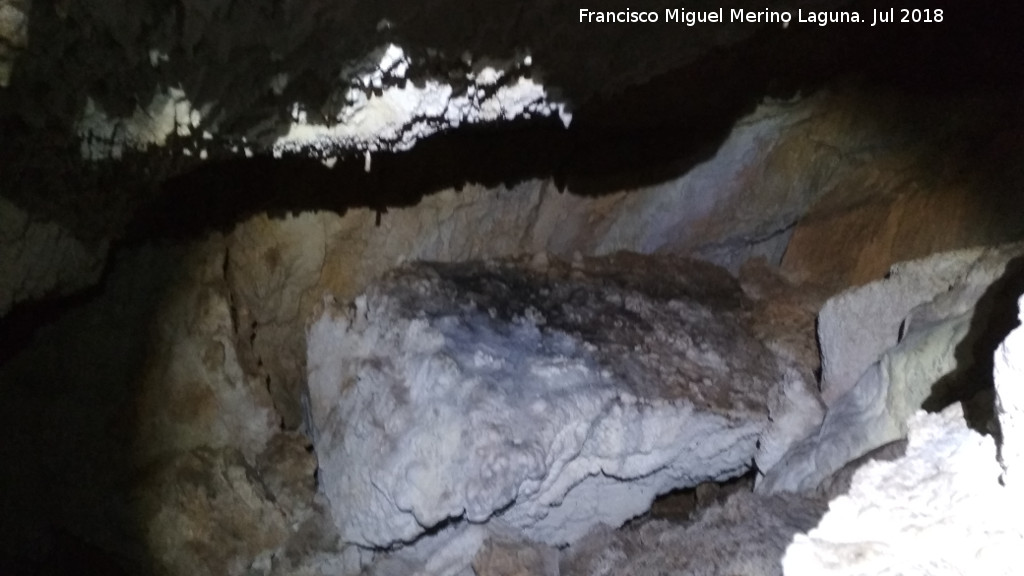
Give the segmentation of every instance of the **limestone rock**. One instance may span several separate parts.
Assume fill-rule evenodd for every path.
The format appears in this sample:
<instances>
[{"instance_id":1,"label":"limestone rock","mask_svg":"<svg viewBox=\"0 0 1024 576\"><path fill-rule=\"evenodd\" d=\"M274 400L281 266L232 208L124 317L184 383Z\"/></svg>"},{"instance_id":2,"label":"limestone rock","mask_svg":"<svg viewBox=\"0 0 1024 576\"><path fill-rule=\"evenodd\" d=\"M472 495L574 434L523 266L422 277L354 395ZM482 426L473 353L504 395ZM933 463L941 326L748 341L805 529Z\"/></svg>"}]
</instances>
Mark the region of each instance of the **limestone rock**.
<instances>
[{"instance_id":1,"label":"limestone rock","mask_svg":"<svg viewBox=\"0 0 1024 576\"><path fill-rule=\"evenodd\" d=\"M1000 459L1003 467L1002 484L1015 490L1018 494L1024 491L1024 328L1019 327L1010 333L998 349L995 356L994 374L997 397L996 405L1002 439L1000 450ZM1018 318L1024 323L1024 296L1018 305L1021 312Z\"/></svg>"},{"instance_id":2,"label":"limestone rock","mask_svg":"<svg viewBox=\"0 0 1024 576\"><path fill-rule=\"evenodd\" d=\"M260 482L257 470L248 464L236 449L218 450L199 448L169 460L153 470L154 480L138 493L139 509L146 519L145 536L157 574L236 575L248 574L253 562L261 551L275 548L284 543L289 532L288 519L280 509L268 504L269 493Z\"/></svg>"},{"instance_id":3,"label":"limestone rock","mask_svg":"<svg viewBox=\"0 0 1024 576\"><path fill-rule=\"evenodd\" d=\"M616 531L599 528L564 553L561 565L561 576L657 576L667 574L683 574L695 576L729 576L739 574L765 576L782 576L780 560L794 533L806 530L817 522L825 508L823 500L789 494L768 496L741 492L734 495L721 506L709 509L693 522L680 525L662 521L648 522L638 528Z\"/></svg>"},{"instance_id":4,"label":"limestone rock","mask_svg":"<svg viewBox=\"0 0 1024 576\"><path fill-rule=\"evenodd\" d=\"M651 508L642 518L656 520L685 521L706 509L715 506L719 506L726 501L729 497L738 492L750 492L754 486L755 475L749 474L744 476L724 482L707 482L700 484L694 488L679 490L661 496L653 503Z\"/></svg>"},{"instance_id":5,"label":"limestone rock","mask_svg":"<svg viewBox=\"0 0 1024 576\"><path fill-rule=\"evenodd\" d=\"M278 419L265 385L256 375L246 371L239 359L236 316L224 276L225 249L222 237L187 248L180 266L184 273L167 288L154 319L151 336L153 349L160 351L148 358L135 403L138 426L135 441L139 462L146 462L164 453L184 452L199 447L238 447L252 463L278 429Z\"/></svg>"},{"instance_id":6,"label":"limestone rock","mask_svg":"<svg viewBox=\"0 0 1024 576\"><path fill-rule=\"evenodd\" d=\"M790 369L785 371L781 379L769 392L767 399L770 417L770 425L760 439L757 456L755 460L758 468L762 473L773 468L779 461L783 459L794 445L805 438L821 425L825 412L820 397L809 382L800 376L795 370Z\"/></svg>"},{"instance_id":7,"label":"limestone rock","mask_svg":"<svg viewBox=\"0 0 1024 576\"><path fill-rule=\"evenodd\" d=\"M525 263L417 264L392 272L345 311L329 306L309 330L309 381L321 482L344 542L376 548L413 541L430 528L455 518L483 523L495 515L531 539L551 544L573 542L598 523L617 525L647 509L657 494L709 480L723 480L747 471L767 421L766 394L781 372L776 357L749 334L741 291L725 272L708 264L624 255L584 261L582 268L554 262L542 274Z\"/></svg>"},{"instance_id":8,"label":"limestone rock","mask_svg":"<svg viewBox=\"0 0 1024 576\"><path fill-rule=\"evenodd\" d=\"M304 423L300 399L305 388L305 345L301 334L305 321L321 291L314 288L321 280L327 250L326 231L339 217L309 213L287 218L273 220L264 216L252 218L238 226L225 240L227 253L224 278L229 288L235 313L236 347L240 363L248 374L256 375L263 382L286 429L297 429Z\"/></svg>"},{"instance_id":9,"label":"limestone rock","mask_svg":"<svg viewBox=\"0 0 1024 576\"><path fill-rule=\"evenodd\" d=\"M803 439L820 426L825 414L825 408L818 392L813 374L818 368L818 347L814 337L816 315L827 296L827 289L821 285L807 282L796 282L768 266L762 258L748 262L740 269L740 281L744 291L753 301L754 333L776 354L791 361L781 378L771 390L767 399L771 423L769 428L760 440L756 463L759 470L766 471L776 464L794 443Z\"/></svg>"},{"instance_id":10,"label":"limestone rock","mask_svg":"<svg viewBox=\"0 0 1024 576\"><path fill-rule=\"evenodd\" d=\"M912 309L931 300L937 295L948 290L960 280L983 253L983 249L970 249L949 253L944 253L892 266L887 278L860 287L852 288L829 299L822 308L819 317L818 330L822 362L821 390L824 401L831 405L854 385L868 367L880 358L881 354L898 343L902 323Z\"/></svg>"},{"instance_id":11,"label":"limestone rock","mask_svg":"<svg viewBox=\"0 0 1024 576\"><path fill-rule=\"evenodd\" d=\"M848 462L873 449L906 436L906 420L927 402L940 408L952 401L968 400L969 394L980 391L974 364L984 364L991 348L984 352L986 340L991 337L993 305L1005 290L1019 281L1018 265L1008 266L1022 251L1020 244L984 250L965 271L960 281L925 304L914 309L904 322L902 339L864 372L854 386L830 406L819 431L793 446L781 461L768 471L758 489L770 492L784 490L800 491L816 489L821 482Z\"/></svg>"},{"instance_id":12,"label":"limestone rock","mask_svg":"<svg viewBox=\"0 0 1024 576\"><path fill-rule=\"evenodd\" d=\"M970 106L965 99L955 106L964 114L949 113L949 122L933 122L940 114L938 100L916 99L912 106L904 106L892 92L878 91L869 98L851 98L852 92L839 90L832 93L830 121L817 121L805 146L825 148L838 156L831 169L812 182L822 189L815 204L804 213L792 233L782 264L784 269L835 282L838 288L865 284L883 277L894 264L925 257L932 254L1020 240L1019 215L1024 206L1019 177L997 182L998 161L987 164L988 159L999 157L1001 147L994 139L959 136L982 128L981 116L967 111ZM962 171L952 166L965 166L969 161L974 167Z\"/></svg>"},{"instance_id":13,"label":"limestone rock","mask_svg":"<svg viewBox=\"0 0 1024 576\"><path fill-rule=\"evenodd\" d=\"M874 461L891 461L904 456L906 452L907 441L905 438L884 445L871 451L864 455L849 462L838 471L820 484L816 493L830 500L849 492L854 476L859 469L869 462Z\"/></svg>"},{"instance_id":14,"label":"limestone rock","mask_svg":"<svg viewBox=\"0 0 1024 576\"><path fill-rule=\"evenodd\" d=\"M829 410L819 431L795 445L775 467L768 471L758 488L767 492L814 490L825 479L851 460L872 449L906 435L905 424L906 415L920 407L927 397L933 383L957 369L954 350L967 334L971 316L965 314L953 318L915 338L906 340L869 369L850 392L845 395Z\"/></svg>"}]
</instances>

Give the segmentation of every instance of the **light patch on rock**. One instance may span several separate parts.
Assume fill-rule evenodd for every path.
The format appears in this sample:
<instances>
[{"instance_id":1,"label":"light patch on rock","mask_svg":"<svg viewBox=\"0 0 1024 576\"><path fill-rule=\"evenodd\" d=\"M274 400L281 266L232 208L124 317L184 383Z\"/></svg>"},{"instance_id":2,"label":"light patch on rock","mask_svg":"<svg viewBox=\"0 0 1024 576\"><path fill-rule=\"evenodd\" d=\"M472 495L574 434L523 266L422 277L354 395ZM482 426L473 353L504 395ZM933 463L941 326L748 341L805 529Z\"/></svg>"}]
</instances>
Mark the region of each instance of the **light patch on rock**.
<instances>
[{"instance_id":1,"label":"light patch on rock","mask_svg":"<svg viewBox=\"0 0 1024 576\"><path fill-rule=\"evenodd\" d=\"M769 470L781 460L795 442L804 438L821 425L825 412L821 399L812 385L795 370L790 369L786 371L781 380L772 390L767 400L770 413L771 423L760 442L756 462L759 470L764 471Z\"/></svg>"},{"instance_id":2,"label":"light patch on rock","mask_svg":"<svg viewBox=\"0 0 1024 576\"><path fill-rule=\"evenodd\" d=\"M242 366L235 338L236 329L235 318L224 277L224 260L226 256L223 239L215 238L204 244L191 247L182 267L189 272L168 291L153 325L154 348L162 352L151 359L140 384L135 414L139 423L136 435L137 458L141 462L149 462L164 454L187 451L199 447L223 448L235 447L252 462L277 431L277 417L266 384Z\"/></svg>"},{"instance_id":3,"label":"light patch on rock","mask_svg":"<svg viewBox=\"0 0 1024 576\"><path fill-rule=\"evenodd\" d=\"M793 534L809 529L820 517L825 507L825 500L790 494L763 496L740 491L731 496L724 504L707 509L692 522L680 523L661 521L646 522L636 528L613 531L607 528L598 528L563 553L560 569L561 576L661 576L665 575L712 576L750 575L765 576L782 576L781 558Z\"/></svg>"},{"instance_id":4,"label":"light patch on rock","mask_svg":"<svg viewBox=\"0 0 1024 576\"><path fill-rule=\"evenodd\" d=\"M84 111L76 123L76 131L80 139L82 157L88 160L120 159L127 150L143 151L152 146L165 146L168 137L174 134L184 137L189 135L201 125L202 113L192 105L182 88L168 88L163 92L157 92L145 109L139 108L128 118L111 118L98 102L87 96Z\"/></svg>"},{"instance_id":5,"label":"light patch on rock","mask_svg":"<svg viewBox=\"0 0 1024 576\"><path fill-rule=\"evenodd\" d=\"M28 46L29 34L29 14L32 3L28 0L0 0L0 88L9 86L15 63L22 50Z\"/></svg>"},{"instance_id":6,"label":"light patch on rock","mask_svg":"<svg viewBox=\"0 0 1024 576\"><path fill-rule=\"evenodd\" d=\"M946 289L907 314L901 339L863 372L856 384L830 405L820 429L795 444L775 466L768 471L758 488L767 492L814 490L825 479L842 468L848 462L876 448L907 436L907 419L923 406L925 400L940 392L940 378L954 383L979 359L974 357L971 344L979 338L981 329L990 319L976 316L978 302L1000 277L1007 273L1009 262L1024 253L1024 245L1012 244L975 253L964 263L964 251L933 258L935 262L952 261L962 266L959 279ZM884 304L868 298L860 302L863 308L876 311L886 309ZM867 290L881 300L888 296L887 290Z\"/></svg>"},{"instance_id":7,"label":"light patch on rock","mask_svg":"<svg viewBox=\"0 0 1024 576\"><path fill-rule=\"evenodd\" d=\"M467 87L459 93L450 85L438 80L427 80L420 85L404 79L414 62L401 48L392 44L380 56L379 64L371 71L356 76L345 96L346 105L336 112L333 125L310 123L300 106L294 111L288 132L277 139L273 146L273 154L308 153L318 156L329 156L339 152L358 150L380 151L384 150L401 151L410 149L421 139L435 133L462 125L512 120L526 115L537 116L558 115L567 127L572 117L564 103L551 102L547 90L531 79L522 76L501 82L508 72L487 67L478 72L466 74Z\"/></svg>"},{"instance_id":8,"label":"light patch on rock","mask_svg":"<svg viewBox=\"0 0 1024 576\"><path fill-rule=\"evenodd\" d=\"M995 353L994 375L997 394L996 408L1003 440L1000 449L1000 457L1003 469L1002 484L1015 490L1018 494L1024 492L1024 328L1019 327L1010 333ZM1020 313L1017 318L1024 324L1024 296L1018 302Z\"/></svg>"},{"instance_id":9,"label":"light patch on rock","mask_svg":"<svg viewBox=\"0 0 1024 576\"><path fill-rule=\"evenodd\" d=\"M937 415L918 411L909 421L909 439L905 456L891 462L869 462L855 474L849 494L832 500L829 511L815 529L795 537L782 560L786 576L875 576L951 576L964 574L1009 575L1020 574L1020 546L1024 538L1024 524L1018 512L1024 508L1024 492L1016 475L1020 466L1024 431L1020 425L1024 403L1020 401L1024 374L1024 329L1019 326L1007 336L994 355L994 376L1002 438L999 460L994 439L967 428L962 407L956 403ZM1024 307L1024 298L1020 298L1018 308Z\"/></svg>"}]
</instances>

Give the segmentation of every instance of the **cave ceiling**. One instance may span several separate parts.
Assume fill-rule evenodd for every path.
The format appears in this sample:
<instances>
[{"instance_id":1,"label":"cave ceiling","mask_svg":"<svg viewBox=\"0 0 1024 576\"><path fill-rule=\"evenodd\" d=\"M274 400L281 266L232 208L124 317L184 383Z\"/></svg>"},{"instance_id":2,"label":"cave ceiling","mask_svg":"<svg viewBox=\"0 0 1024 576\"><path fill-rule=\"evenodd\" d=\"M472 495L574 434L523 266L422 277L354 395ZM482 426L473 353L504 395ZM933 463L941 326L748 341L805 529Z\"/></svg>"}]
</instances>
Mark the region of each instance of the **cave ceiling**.
<instances>
[{"instance_id":1,"label":"cave ceiling","mask_svg":"<svg viewBox=\"0 0 1024 576\"><path fill-rule=\"evenodd\" d=\"M628 9L658 11L663 21L657 24L580 24L580 3L561 0L433 0L426 2L327 0L141 0L0 0L0 127L4 139L0 168L4 196L39 217L57 221L85 240L125 235L138 213L166 211L187 202L189 212L220 225L252 212L368 206L378 209L414 203L421 195L470 182L497 186L540 176L576 193L598 194L676 177L713 152L735 121L767 98L788 99L843 79L912 92L1020 91L1019 32L1024 9L1013 3L979 2L966 9L946 1L928 7L945 10L942 24L723 24L664 23L665 1L636 1ZM755 7L731 0L700 0L679 8L695 12L739 8L758 11L855 11L867 18L883 5L868 0L769 0ZM305 143L288 138L304 125L321 125L342 137ZM625 9L621 2L592 2L588 10ZM389 93L398 95L399 104L378 105ZM402 98L415 98L416 106L402 108Z\"/></svg>"}]
</instances>

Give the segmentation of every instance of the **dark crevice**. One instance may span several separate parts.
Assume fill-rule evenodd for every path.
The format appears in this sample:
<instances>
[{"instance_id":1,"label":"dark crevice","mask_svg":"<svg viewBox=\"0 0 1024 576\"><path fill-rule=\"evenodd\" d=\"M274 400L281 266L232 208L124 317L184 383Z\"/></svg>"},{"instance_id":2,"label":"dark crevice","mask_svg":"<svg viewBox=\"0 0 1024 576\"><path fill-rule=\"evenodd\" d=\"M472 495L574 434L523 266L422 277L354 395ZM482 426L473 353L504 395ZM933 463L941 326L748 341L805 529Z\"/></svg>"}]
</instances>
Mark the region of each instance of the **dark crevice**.
<instances>
[{"instance_id":1,"label":"dark crevice","mask_svg":"<svg viewBox=\"0 0 1024 576\"><path fill-rule=\"evenodd\" d=\"M720 482L705 482L697 486L678 489L670 491L657 497L648 512L630 522L633 523L650 519L680 522L691 520L703 510L723 503L728 497L737 492L744 491L748 492L752 491L757 474L756 467L740 476Z\"/></svg>"},{"instance_id":2,"label":"dark crevice","mask_svg":"<svg viewBox=\"0 0 1024 576\"><path fill-rule=\"evenodd\" d=\"M15 303L5 316L0 317L0 367L34 344L37 331L56 322L70 312L84 307L106 291L107 283L111 273L117 248L112 247L97 282L92 285L67 295L44 295L37 298Z\"/></svg>"}]
</instances>

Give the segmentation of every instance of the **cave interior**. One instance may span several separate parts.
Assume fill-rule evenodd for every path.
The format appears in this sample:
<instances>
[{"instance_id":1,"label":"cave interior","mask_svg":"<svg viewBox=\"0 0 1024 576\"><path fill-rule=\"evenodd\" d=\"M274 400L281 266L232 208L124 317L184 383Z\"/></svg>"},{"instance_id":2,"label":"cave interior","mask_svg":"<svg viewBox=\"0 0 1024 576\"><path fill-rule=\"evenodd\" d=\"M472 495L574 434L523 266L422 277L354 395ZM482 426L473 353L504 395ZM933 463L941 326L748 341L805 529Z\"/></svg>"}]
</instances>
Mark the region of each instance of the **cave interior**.
<instances>
[{"instance_id":1,"label":"cave interior","mask_svg":"<svg viewBox=\"0 0 1024 576\"><path fill-rule=\"evenodd\" d=\"M628 10L658 14L661 23L585 23L565 0L383 2L325 1L0 0L0 454L0 574L538 574L672 573L725 575L736 566L699 556L719 545L760 559L747 574L810 574L781 557L794 535L812 530L868 453L888 461L916 451L910 417L919 407L937 415L957 404L970 428L1002 447L992 357L1017 324L1017 299L1024 290L1024 94L1023 5L992 0L905 5L866 0L770 0L756 7L729 0L694 2L683 11L724 13L726 22L670 23L667 3L635 1ZM904 394L890 421L846 418L845 392L879 373ZM815 447L823 469L794 477L806 437L860 421L865 444L840 455ZM579 439L582 463L560 452L577 419L620 439ZM788 24L728 21L734 9L793 16ZM730 532L728 521L762 512L775 520ZM655 541L693 551L693 561L661 551ZM622 12L622 3L598 1L591 10ZM907 384L889 372L908 365ZM897 22L872 23L891 9Z\"/></svg>"}]
</instances>

